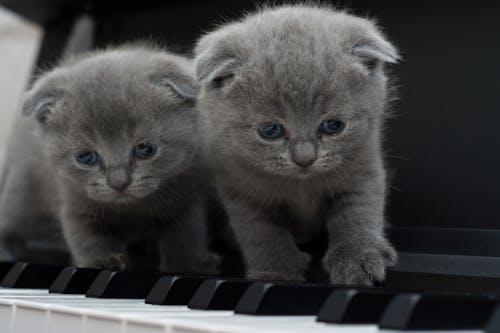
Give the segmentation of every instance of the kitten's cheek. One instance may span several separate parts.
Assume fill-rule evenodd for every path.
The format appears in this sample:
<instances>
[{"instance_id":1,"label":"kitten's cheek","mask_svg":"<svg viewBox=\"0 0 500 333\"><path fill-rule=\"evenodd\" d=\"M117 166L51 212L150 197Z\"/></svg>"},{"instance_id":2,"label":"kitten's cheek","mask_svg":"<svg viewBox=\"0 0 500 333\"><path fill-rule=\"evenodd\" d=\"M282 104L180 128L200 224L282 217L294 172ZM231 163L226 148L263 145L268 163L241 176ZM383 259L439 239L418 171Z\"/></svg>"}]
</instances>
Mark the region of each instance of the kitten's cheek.
<instances>
[{"instance_id":1,"label":"kitten's cheek","mask_svg":"<svg viewBox=\"0 0 500 333\"><path fill-rule=\"evenodd\" d=\"M150 183L146 184L138 185L129 189L129 191L130 195L136 198L143 198L148 196L152 194L158 190L159 188L159 183L155 182L156 183Z\"/></svg>"},{"instance_id":2,"label":"kitten's cheek","mask_svg":"<svg viewBox=\"0 0 500 333\"><path fill-rule=\"evenodd\" d=\"M172 156L169 160L164 162L165 166L162 171L164 176L171 177L181 173L185 170L190 167L193 162L193 154L187 152L183 152L183 153Z\"/></svg>"}]
</instances>

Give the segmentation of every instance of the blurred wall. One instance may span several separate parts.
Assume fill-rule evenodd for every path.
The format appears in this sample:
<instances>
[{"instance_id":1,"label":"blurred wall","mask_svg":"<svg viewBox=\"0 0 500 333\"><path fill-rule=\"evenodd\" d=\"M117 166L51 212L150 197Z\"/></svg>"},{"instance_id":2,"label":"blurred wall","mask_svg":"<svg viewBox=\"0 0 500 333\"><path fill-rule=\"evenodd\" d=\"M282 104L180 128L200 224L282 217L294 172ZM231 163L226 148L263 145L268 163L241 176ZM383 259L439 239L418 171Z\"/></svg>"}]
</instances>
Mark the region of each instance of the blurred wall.
<instances>
[{"instance_id":1,"label":"blurred wall","mask_svg":"<svg viewBox=\"0 0 500 333\"><path fill-rule=\"evenodd\" d=\"M42 35L42 30L37 26L24 20L0 6L0 165L3 165L8 134L10 131L10 126L18 110L22 94L28 82L29 77L32 72L34 63L36 59Z\"/></svg>"}]
</instances>

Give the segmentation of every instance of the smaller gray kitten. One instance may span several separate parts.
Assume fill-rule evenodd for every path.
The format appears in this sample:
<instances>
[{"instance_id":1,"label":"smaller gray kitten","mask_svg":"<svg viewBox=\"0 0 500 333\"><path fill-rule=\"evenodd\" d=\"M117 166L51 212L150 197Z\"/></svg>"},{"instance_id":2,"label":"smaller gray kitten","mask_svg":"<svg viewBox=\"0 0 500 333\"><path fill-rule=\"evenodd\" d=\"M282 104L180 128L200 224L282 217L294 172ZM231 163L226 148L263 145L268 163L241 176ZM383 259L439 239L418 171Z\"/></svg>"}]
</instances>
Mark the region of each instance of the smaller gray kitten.
<instances>
[{"instance_id":1,"label":"smaller gray kitten","mask_svg":"<svg viewBox=\"0 0 500 333\"><path fill-rule=\"evenodd\" d=\"M242 247L247 266L247 274L250 278L303 280L311 259L308 253L299 250L299 246L327 232L328 244L322 263L332 283L367 284L384 279L386 267L395 264L396 254L384 235L384 210L386 191L386 178L381 149L383 116L388 96L388 82L383 63L395 63L399 55L373 22L331 8L298 5L264 9L237 22L223 26L201 38L196 48L197 77L201 85L198 107L202 116L201 124L205 138L207 156L215 172L218 190L228 212L231 224Z\"/></svg>"},{"instance_id":2,"label":"smaller gray kitten","mask_svg":"<svg viewBox=\"0 0 500 333\"><path fill-rule=\"evenodd\" d=\"M153 236L158 242L160 257L159 269L166 271L216 273L217 257L209 252L205 220L205 203L198 149L197 122L194 97L197 91L191 60L151 48L136 46L99 51L68 60L39 78L25 97L23 113L29 119L20 119L13 131L14 136L10 150L14 154L8 163L0 210L0 246L6 254L16 240L18 245L22 242L21 231L28 220L32 225L43 224L47 217L61 222L63 234L76 264L80 266L113 269L131 268L124 248L129 242Z\"/></svg>"}]
</instances>

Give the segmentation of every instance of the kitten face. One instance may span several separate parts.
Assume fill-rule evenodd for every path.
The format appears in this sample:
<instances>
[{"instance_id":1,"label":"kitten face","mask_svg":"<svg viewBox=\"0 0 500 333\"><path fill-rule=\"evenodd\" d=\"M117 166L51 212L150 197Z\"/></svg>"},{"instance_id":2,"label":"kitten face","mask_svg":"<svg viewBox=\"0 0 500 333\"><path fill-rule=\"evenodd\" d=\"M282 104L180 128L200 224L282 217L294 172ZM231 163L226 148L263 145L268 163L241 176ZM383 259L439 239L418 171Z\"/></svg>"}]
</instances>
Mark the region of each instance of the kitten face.
<instances>
[{"instance_id":1,"label":"kitten face","mask_svg":"<svg viewBox=\"0 0 500 333\"><path fill-rule=\"evenodd\" d=\"M47 85L60 87L59 94L49 106L47 114L40 112L44 136L51 161L61 177L82 190L92 200L103 202L124 203L144 198L156 191L162 183L184 171L191 166L191 161L195 153L196 117L190 102L175 89L151 79L151 75L158 74L150 68L144 68L142 62L134 63L129 57L123 56L108 62L105 58L88 66L71 67ZM157 59L152 59L151 63L158 62L163 63Z\"/></svg>"},{"instance_id":2,"label":"kitten face","mask_svg":"<svg viewBox=\"0 0 500 333\"><path fill-rule=\"evenodd\" d=\"M135 116L127 119L127 115L144 115L144 112L132 109L125 110L131 105L124 104L119 114L119 123L115 124L111 122L97 126L95 121L89 121L73 119L62 122L54 121L50 139L49 149L55 165L59 165L59 171L62 176L84 189L90 199L106 202L126 202L145 197L157 190L162 182L182 172L190 165L194 152L194 142L189 141L195 134L194 121L189 119L194 112L187 108L182 108L171 114L166 110L154 112L151 116L139 119ZM78 158L85 157L90 153L95 154L95 163L90 165L81 163ZM92 111L78 109L77 114L98 112L102 115L105 111L94 105ZM71 132L64 129L70 120ZM154 96L146 102L154 104ZM157 100L158 106L162 105L165 101ZM144 104L140 103L142 109Z\"/></svg>"},{"instance_id":3,"label":"kitten face","mask_svg":"<svg viewBox=\"0 0 500 333\"><path fill-rule=\"evenodd\" d=\"M207 87L204 93L206 103L200 105L204 108L210 108L209 121L217 120L210 129L222 134L213 135L214 139L223 138L227 145L219 144L228 156L237 156L247 163L271 174L290 177L305 177L337 169L343 162L366 138L368 129L376 112L364 103L362 98L370 79L364 76L361 69L351 68L332 74L313 68L313 59L304 59L300 65L308 69L309 73L297 76L287 68L276 77L266 77L263 64L250 63L251 70L242 68L238 76L221 88ZM384 94L379 95L373 107L379 107L382 102ZM343 86L343 82L358 82L347 89ZM313 82L317 86L299 87L305 82ZM244 103L250 99L252 103Z\"/></svg>"},{"instance_id":4,"label":"kitten face","mask_svg":"<svg viewBox=\"0 0 500 333\"><path fill-rule=\"evenodd\" d=\"M276 176L303 178L325 173L342 172L342 165L355 156L379 124L386 97L386 79L381 64L384 60L377 55L360 54L360 45L370 45L371 34L380 37L369 22L327 10L297 6L264 12L259 15L249 17L241 23L228 26L202 39L197 48L197 74L203 86L199 100L206 132L218 152L239 163ZM388 51L396 59L396 54L392 47ZM387 47L388 43L374 48Z\"/></svg>"}]
</instances>

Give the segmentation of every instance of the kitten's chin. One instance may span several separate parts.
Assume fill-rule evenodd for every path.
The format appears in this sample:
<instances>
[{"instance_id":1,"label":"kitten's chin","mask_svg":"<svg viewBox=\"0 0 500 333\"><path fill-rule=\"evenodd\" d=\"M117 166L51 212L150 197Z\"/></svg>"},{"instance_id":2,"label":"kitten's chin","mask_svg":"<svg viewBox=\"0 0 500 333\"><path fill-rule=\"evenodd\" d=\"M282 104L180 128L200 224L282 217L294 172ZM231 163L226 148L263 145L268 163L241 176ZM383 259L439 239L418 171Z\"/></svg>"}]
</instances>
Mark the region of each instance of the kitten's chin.
<instances>
[{"instance_id":1,"label":"kitten's chin","mask_svg":"<svg viewBox=\"0 0 500 333\"><path fill-rule=\"evenodd\" d=\"M306 180L318 175L318 174L317 170L309 168L304 169L302 168L291 168L289 169L283 170L279 172L275 171L271 173L272 175L285 178L292 179Z\"/></svg>"},{"instance_id":2,"label":"kitten's chin","mask_svg":"<svg viewBox=\"0 0 500 333\"><path fill-rule=\"evenodd\" d=\"M124 193L117 192L113 192L106 195L96 196L88 195L92 200L103 203L114 204L127 204L139 201L151 195L155 191L151 191L147 192L136 193L122 192Z\"/></svg>"},{"instance_id":3,"label":"kitten's chin","mask_svg":"<svg viewBox=\"0 0 500 333\"><path fill-rule=\"evenodd\" d=\"M295 172L295 177L299 179L308 179L316 175L316 173L307 169L302 169Z\"/></svg>"},{"instance_id":4,"label":"kitten's chin","mask_svg":"<svg viewBox=\"0 0 500 333\"><path fill-rule=\"evenodd\" d=\"M270 174L273 176L277 176L286 179L290 180L307 181L315 179L319 177L323 177L331 172L328 170L323 170L319 168L313 168L307 168L306 169L300 168L292 168L287 170L283 172L276 173L276 172Z\"/></svg>"},{"instance_id":5,"label":"kitten's chin","mask_svg":"<svg viewBox=\"0 0 500 333\"><path fill-rule=\"evenodd\" d=\"M99 196L90 196L91 199L98 202L102 203L115 204L126 204L134 202L141 199L130 195L122 194L121 195L105 196L107 197Z\"/></svg>"}]
</instances>

